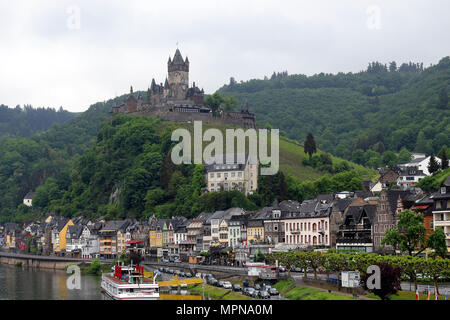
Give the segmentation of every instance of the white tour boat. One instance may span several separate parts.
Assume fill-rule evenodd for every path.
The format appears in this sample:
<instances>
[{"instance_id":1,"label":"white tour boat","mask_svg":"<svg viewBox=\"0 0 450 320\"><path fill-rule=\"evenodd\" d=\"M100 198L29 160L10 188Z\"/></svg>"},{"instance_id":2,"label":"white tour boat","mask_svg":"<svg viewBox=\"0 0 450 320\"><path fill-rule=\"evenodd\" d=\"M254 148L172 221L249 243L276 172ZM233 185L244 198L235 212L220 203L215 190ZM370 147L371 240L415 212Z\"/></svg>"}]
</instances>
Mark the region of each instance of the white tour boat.
<instances>
[{"instance_id":1,"label":"white tour boat","mask_svg":"<svg viewBox=\"0 0 450 320\"><path fill-rule=\"evenodd\" d=\"M154 280L144 277L144 267L139 265L133 266L116 265L113 269L115 272L102 274L101 288L109 297L115 300L154 300L159 298L159 285L156 281L156 274L153 279Z\"/></svg>"}]
</instances>

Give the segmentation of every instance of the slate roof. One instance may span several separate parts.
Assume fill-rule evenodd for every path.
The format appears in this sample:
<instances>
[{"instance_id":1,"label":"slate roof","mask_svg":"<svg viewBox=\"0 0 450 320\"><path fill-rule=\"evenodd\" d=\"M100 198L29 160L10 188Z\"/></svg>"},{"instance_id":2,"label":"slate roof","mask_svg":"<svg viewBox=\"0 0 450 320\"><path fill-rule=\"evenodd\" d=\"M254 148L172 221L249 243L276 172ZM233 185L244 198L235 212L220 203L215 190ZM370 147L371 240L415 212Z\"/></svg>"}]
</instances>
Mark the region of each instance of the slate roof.
<instances>
[{"instance_id":1,"label":"slate roof","mask_svg":"<svg viewBox=\"0 0 450 320\"><path fill-rule=\"evenodd\" d=\"M349 198L345 198L347 199L338 199L334 201L333 206L336 209L341 212L344 212L345 210L355 199Z\"/></svg>"},{"instance_id":2,"label":"slate roof","mask_svg":"<svg viewBox=\"0 0 450 320\"><path fill-rule=\"evenodd\" d=\"M409 190L398 190L392 189L387 191L387 196L389 204L391 209L391 213L395 214L395 209L397 205L399 195L405 207L405 209L407 209L415 202L416 198L416 196Z\"/></svg>"},{"instance_id":3,"label":"slate roof","mask_svg":"<svg viewBox=\"0 0 450 320\"><path fill-rule=\"evenodd\" d=\"M334 194L320 194L316 196L316 200L321 201L329 202L333 201L334 196L332 195Z\"/></svg>"},{"instance_id":4,"label":"slate roof","mask_svg":"<svg viewBox=\"0 0 450 320\"><path fill-rule=\"evenodd\" d=\"M362 217L364 212L365 212L371 223L373 225L373 221L376 214L376 205L365 205L363 206L350 206L347 211L344 220L345 222L350 216L352 219L352 223L346 224L349 225L354 225L360 223L361 217Z\"/></svg>"},{"instance_id":5,"label":"slate roof","mask_svg":"<svg viewBox=\"0 0 450 320\"><path fill-rule=\"evenodd\" d=\"M68 229L68 234L72 239L76 239L80 238L81 235L83 231L84 227L80 225L75 225L73 226L69 226Z\"/></svg>"},{"instance_id":6,"label":"slate roof","mask_svg":"<svg viewBox=\"0 0 450 320\"><path fill-rule=\"evenodd\" d=\"M213 215L213 213L201 213L198 217L193 220L204 222L202 223L207 223L208 219L210 222L210 220Z\"/></svg>"},{"instance_id":7,"label":"slate roof","mask_svg":"<svg viewBox=\"0 0 450 320\"><path fill-rule=\"evenodd\" d=\"M449 175L443 183L442 186L450 187L450 177Z\"/></svg>"},{"instance_id":8,"label":"slate roof","mask_svg":"<svg viewBox=\"0 0 450 320\"><path fill-rule=\"evenodd\" d=\"M35 194L36 193L31 191L27 193L27 194L24 198L24 200L32 200Z\"/></svg>"},{"instance_id":9,"label":"slate roof","mask_svg":"<svg viewBox=\"0 0 450 320\"><path fill-rule=\"evenodd\" d=\"M123 232L127 227L130 223L130 221L128 220L125 220L121 221L110 221L106 223L102 230L119 230Z\"/></svg>"},{"instance_id":10,"label":"slate roof","mask_svg":"<svg viewBox=\"0 0 450 320\"><path fill-rule=\"evenodd\" d=\"M211 160L209 164L205 165L206 172L225 171L232 171L241 170L241 171L245 169L245 163L249 162L251 164L256 164L257 160L252 157L249 157L249 153L242 154L234 153L234 159L232 164L227 163L227 154L219 155L214 156ZM245 159L244 163L239 163L240 157L242 157ZM205 162L207 161L205 158Z\"/></svg>"}]
</instances>

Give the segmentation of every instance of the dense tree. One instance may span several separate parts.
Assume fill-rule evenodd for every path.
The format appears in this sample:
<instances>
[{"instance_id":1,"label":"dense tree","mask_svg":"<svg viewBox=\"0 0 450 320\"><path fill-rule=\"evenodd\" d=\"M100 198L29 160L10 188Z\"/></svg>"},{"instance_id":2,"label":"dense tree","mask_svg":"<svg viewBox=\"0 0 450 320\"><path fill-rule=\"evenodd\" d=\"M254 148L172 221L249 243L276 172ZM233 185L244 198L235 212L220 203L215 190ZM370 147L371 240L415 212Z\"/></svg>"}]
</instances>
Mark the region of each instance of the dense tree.
<instances>
[{"instance_id":1,"label":"dense tree","mask_svg":"<svg viewBox=\"0 0 450 320\"><path fill-rule=\"evenodd\" d=\"M312 76L298 75L290 75L281 79L275 74L272 80L251 80L237 84L232 87L224 86L218 92L224 96L235 96L241 104L248 100L260 126L269 121L273 127L282 129L289 138L303 142L304 137L310 132L314 135L318 149L357 162L351 155L355 150L360 149L364 151L371 149L381 153L388 150L398 153L402 148L412 151L437 154L441 146L450 139L450 116L449 109L436 109L437 98L443 87L442 82L450 69L450 57L445 57L436 65L423 70L423 64L408 62L403 64L394 72L387 71L384 63L371 63L367 71L357 73L317 74Z\"/></svg>"},{"instance_id":2,"label":"dense tree","mask_svg":"<svg viewBox=\"0 0 450 320\"><path fill-rule=\"evenodd\" d=\"M442 227L436 227L434 231L428 236L427 241L428 247L434 250L434 254L439 257L444 258L447 256L447 252L446 237L444 231Z\"/></svg>"},{"instance_id":3,"label":"dense tree","mask_svg":"<svg viewBox=\"0 0 450 320\"><path fill-rule=\"evenodd\" d=\"M430 161L428 167L429 172L432 174L433 174L440 170L440 166L435 157L434 154L431 154Z\"/></svg>"},{"instance_id":4,"label":"dense tree","mask_svg":"<svg viewBox=\"0 0 450 320\"><path fill-rule=\"evenodd\" d=\"M442 88L439 94L438 101L438 107L441 109L446 109L448 105L448 96L446 88Z\"/></svg>"},{"instance_id":5,"label":"dense tree","mask_svg":"<svg viewBox=\"0 0 450 320\"><path fill-rule=\"evenodd\" d=\"M309 132L304 143L304 152L308 154L310 159L311 159L312 154L316 153L317 149L316 148L316 144L313 135L310 133Z\"/></svg>"},{"instance_id":6,"label":"dense tree","mask_svg":"<svg viewBox=\"0 0 450 320\"><path fill-rule=\"evenodd\" d=\"M383 300L390 300L390 296L394 294L399 290L401 290L400 282L401 278L401 269L397 267L393 267L390 263L379 263L377 264L380 269L380 288L369 289L367 285L370 275L366 274L361 277L361 283L365 289L372 292Z\"/></svg>"},{"instance_id":7,"label":"dense tree","mask_svg":"<svg viewBox=\"0 0 450 320\"><path fill-rule=\"evenodd\" d=\"M444 149L441 155L441 169L444 170L448 168L449 166L449 162L447 157L447 153L445 149Z\"/></svg>"},{"instance_id":8,"label":"dense tree","mask_svg":"<svg viewBox=\"0 0 450 320\"><path fill-rule=\"evenodd\" d=\"M385 236L382 240L382 244L392 245L395 248L397 248L411 256L416 256L426 249L425 232L426 230L423 224L423 217L420 213L416 213L410 210L406 210L398 214L398 223L395 228L387 231Z\"/></svg>"}]
</instances>

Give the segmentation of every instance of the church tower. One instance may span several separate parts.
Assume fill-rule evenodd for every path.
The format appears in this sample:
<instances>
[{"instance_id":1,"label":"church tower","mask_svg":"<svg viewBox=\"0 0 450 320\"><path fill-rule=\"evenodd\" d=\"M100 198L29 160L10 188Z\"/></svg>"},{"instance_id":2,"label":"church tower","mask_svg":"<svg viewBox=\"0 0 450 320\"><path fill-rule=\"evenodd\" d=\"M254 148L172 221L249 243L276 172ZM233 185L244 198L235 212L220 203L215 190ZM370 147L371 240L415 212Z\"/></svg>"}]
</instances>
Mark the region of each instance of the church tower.
<instances>
[{"instance_id":1,"label":"church tower","mask_svg":"<svg viewBox=\"0 0 450 320\"><path fill-rule=\"evenodd\" d=\"M170 96L175 99L185 99L189 86L189 64L188 57L184 60L180 52L177 48L173 61L169 56L168 67L168 82L170 89Z\"/></svg>"}]
</instances>

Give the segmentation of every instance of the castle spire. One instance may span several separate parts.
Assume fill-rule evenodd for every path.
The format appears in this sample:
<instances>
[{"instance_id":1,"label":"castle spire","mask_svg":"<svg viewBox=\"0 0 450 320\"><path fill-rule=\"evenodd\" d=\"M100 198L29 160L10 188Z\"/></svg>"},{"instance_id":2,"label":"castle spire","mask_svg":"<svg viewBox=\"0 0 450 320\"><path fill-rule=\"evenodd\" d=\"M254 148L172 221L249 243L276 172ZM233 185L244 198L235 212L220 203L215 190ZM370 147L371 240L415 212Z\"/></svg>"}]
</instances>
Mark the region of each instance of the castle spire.
<instances>
[{"instance_id":1,"label":"castle spire","mask_svg":"<svg viewBox=\"0 0 450 320\"><path fill-rule=\"evenodd\" d=\"M130 90L130 94L133 94L133 86L131 86Z\"/></svg>"},{"instance_id":2,"label":"castle spire","mask_svg":"<svg viewBox=\"0 0 450 320\"><path fill-rule=\"evenodd\" d=\"M167 77L166 78L164 86L165 89L169 89L169 83Z\"/></svg>"},{"instance_id":3,"label":"castle spire","mask_svg":"<svg viewBox=\"0 0 450 320\"><path fill-rule=\"evenodd\" d=\"M174 64L183 64L185 63L183 59L179 49L177 47L177 49L174 56L173 63Z\"/></svg>"}]
</instances>

